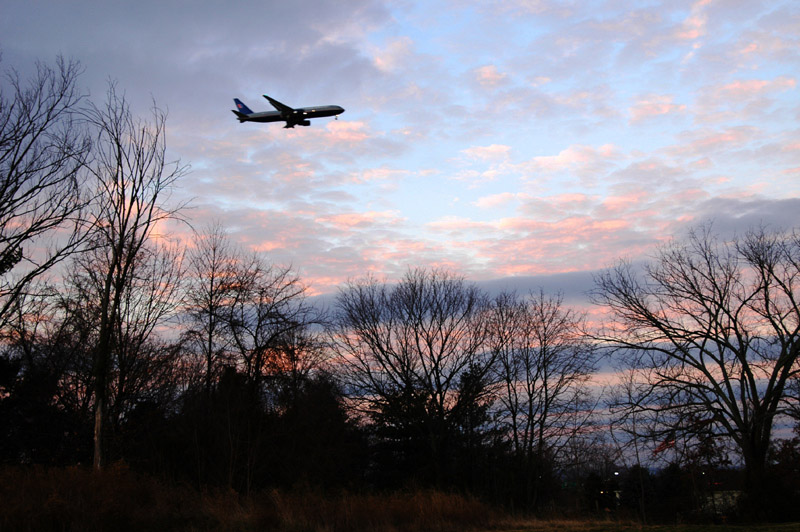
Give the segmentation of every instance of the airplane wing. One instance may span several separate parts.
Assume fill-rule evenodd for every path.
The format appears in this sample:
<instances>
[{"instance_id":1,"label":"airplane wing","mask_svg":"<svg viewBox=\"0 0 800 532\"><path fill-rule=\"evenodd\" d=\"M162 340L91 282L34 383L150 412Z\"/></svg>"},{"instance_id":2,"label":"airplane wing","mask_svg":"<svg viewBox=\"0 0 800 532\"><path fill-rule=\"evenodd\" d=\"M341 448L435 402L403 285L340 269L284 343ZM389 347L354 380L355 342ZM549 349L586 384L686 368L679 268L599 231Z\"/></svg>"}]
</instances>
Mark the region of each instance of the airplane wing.
<instances>
[{"instance_id":1,"label":"airplane wing","mask_svg":"<svg viewBox=\"0 0 800 532\"><path fill-rule=\"evenodd\" d=\"M295 111L292 107L286 105L266 95L262 95L267 99L271 105L277 109L283 116L288 116L292 115Z\"/></svg>"}]
</instances>

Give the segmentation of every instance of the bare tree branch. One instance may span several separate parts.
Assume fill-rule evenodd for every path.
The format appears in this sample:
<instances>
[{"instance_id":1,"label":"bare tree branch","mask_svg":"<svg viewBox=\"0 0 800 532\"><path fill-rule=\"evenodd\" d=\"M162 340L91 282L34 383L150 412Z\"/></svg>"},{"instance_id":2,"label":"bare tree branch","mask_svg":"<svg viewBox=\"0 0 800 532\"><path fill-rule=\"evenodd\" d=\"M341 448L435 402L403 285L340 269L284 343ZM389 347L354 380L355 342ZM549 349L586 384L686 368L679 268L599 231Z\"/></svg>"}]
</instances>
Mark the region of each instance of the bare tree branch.
<instances>
[{"instance_id":1,"label":"bare tree branch","mask_svg":"<svg viewBox=\"0 0 800 532\"><path fill-rule=\"evenodd\" d=\"M75 85L82 70L79 63L58 58L54 68L39 62L33 77L25 83L14 69L6 73L11 95L0 94L0 326L4 321L15 298L20 297L31 281L58 262L80 250L86 236L82 214L87 202L87 195L81 184L81 177L91 151L91 139L78 116L84 97Z\"/></svg>"},{"instance_id":2,"label":"bare tree branch","mask_svg":"<svg viewBox=\"0 0 800 532\"><path fill-rule=\"evenodd\" d=\"M769 232L762 228L752 230L741 239L721 243L707 227L691 232L686 242L674 242L662 249L655 261L649 264L641 275L625 262L599 276L594 301L608 308L615 319L596 339L616 348L636 374L628 399L615 403L617 414L641 413L653 431L687 433L712 432L719 438L731 438L742 455L752 490L761 482L775 419L792 403L786 387L797 374L800 351L800 311L797 307L800 245L796 233Z\"/></svg>"}]
</instances>

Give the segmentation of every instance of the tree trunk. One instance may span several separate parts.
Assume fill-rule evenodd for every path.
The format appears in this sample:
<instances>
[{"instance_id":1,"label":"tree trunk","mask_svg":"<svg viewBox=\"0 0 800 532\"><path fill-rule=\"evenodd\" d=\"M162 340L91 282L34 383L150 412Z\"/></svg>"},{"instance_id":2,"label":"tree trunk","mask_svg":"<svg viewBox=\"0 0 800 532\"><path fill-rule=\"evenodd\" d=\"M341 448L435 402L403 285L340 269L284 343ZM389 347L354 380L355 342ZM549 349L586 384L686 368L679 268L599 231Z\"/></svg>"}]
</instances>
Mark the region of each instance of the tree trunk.
<instances>
[{"instance_id":1,"label":"tree trunk","mask_svg":"<svg viewBox=\"0 0 800 532\"><path fill-rule=\"evenodd\" d=\"M105 394L97 390L96 395L94 430L94 451L93 466L96 471L102 470L105 465L104 447L103 443L105 435L104 432L104 420L106 416L107 405L106 404Z\"/></svg>"}]
</instances>

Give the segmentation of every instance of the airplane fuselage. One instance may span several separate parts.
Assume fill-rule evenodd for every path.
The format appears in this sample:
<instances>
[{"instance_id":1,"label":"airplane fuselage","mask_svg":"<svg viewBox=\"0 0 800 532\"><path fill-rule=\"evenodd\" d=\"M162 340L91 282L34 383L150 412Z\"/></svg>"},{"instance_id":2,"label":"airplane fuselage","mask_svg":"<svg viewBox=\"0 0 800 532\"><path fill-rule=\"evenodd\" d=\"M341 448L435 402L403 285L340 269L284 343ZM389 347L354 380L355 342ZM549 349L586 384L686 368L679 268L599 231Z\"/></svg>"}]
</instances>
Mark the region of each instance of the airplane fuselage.
<instances>
[{"instance_id":1,"label":"airplane fuselage","mask_svg":"<svg viewBox=\"0 0 800 532\"><path fill-rule=\"evenodd\" d=\"M264 96L276 110L264 112L254 112L236 97L234 100L238 109L232 111L237 117L240 122L277 122L282 121L286 123L285 128L292 128L297 125L304 126L310 125L310 119L314 118L335 116L344 112L342 107L335 105L330 105L307 107L293 108L282 103L266 95Z\"/></svg>"},{"instance_id":2,"label":"airplane fuselage","mask_svg":"<svg viewBox=\"0 0 800 532\"><path fill-rule=\"evenodd\" d=\"M341 106L328 105L323 106L296 108L293 113L285 116L279 111L256 112L239 118L241 122L249 121L258 122L273 122L284 121L288 118L293 122L300 124L303 120L314 118L335 116L345 111Z\"/></svg>"}]
</instances>

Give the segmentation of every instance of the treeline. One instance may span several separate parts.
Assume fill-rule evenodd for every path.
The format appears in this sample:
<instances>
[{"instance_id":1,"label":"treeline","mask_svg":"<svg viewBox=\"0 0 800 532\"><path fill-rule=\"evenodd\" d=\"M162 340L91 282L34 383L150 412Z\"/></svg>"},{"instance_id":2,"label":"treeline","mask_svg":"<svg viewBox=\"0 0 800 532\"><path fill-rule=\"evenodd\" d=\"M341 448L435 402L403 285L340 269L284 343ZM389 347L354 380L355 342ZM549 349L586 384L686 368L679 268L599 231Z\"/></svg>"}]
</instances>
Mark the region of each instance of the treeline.
<instances>
[{"instance_id":1,"label":"treeline","mask_svg":"<svg viewBox=\"0 0 800 532\"><path fill-rule=\"evenodd\" d=\"M166 115L155 106L147 120L136 117L112 83L102 106L88 101L77 91L78 63L59 61L55 67L41 66L28 82L12 72L0 103L0 275L0 463L57 466L81 464L100 470L121 462L140 472L201 487L226 487L247 495L271 488L367 492L433 488L478 496L514 511L611 513L625 511L642 519L674 520L739 512L764 518L796 518L800 469L800 441L774 429L798 420L800 234L757 227L737 239L721 240L706 226L668 245L643 269L623 262L597 276L592 318L566 305L559 294L490 294L447 270L415 268L394 284L369 276L346 283L329 309L314 305L302 280L291 270L234 244L218 224L198 231L191 242L179 242L162 233L165 222L187 216L184 206L170 203L170 191L186 168L166 160ZM612 359L620 364L604 388L595 373Z\"/></svg>"}]
</instances>

